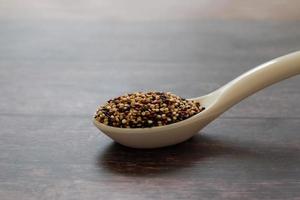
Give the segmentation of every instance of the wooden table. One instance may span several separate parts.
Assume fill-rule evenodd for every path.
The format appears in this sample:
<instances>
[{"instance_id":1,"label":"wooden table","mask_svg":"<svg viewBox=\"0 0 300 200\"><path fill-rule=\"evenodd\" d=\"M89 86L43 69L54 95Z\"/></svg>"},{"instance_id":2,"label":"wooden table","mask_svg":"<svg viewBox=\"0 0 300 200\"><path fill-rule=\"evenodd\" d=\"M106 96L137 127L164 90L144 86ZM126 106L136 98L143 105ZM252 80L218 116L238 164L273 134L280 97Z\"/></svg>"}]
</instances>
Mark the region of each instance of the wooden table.
<instances>
[{"instance_id":1,"label":"wooden table","mask_svg":"<svg viewBox=\"0 0 300 200\"><path fill-rule=\"evenodd\" d=\"M200 96L216 89L240 74L265 61L300 49L300 22L299 1L182 1L178 0L156 1L107 1L44 1L30 0L25 2L14 0L10 1L0 0L0 200L54 200L126 199L131 200L154 199L273 199L300 199L300 77L295 77L268 88L252 96L234 107L187 142L172 147L150 150L139 150L123 147L102 134L92 125L91 118L98 104L102 104L108 99L130 91L147 90L170 91L184 97Z\"/></svg>"}]
</instances>

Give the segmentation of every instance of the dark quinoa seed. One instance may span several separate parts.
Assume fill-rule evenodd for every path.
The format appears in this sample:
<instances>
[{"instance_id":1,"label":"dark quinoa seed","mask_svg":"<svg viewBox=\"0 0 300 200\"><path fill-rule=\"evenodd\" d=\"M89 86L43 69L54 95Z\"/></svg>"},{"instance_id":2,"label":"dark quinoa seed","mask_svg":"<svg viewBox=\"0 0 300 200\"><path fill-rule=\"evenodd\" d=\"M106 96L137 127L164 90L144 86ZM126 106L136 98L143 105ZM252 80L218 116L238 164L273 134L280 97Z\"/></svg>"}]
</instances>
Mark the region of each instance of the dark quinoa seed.
<instances>
[{"instance_id":1,"label":"dark quinoa seed","mask_svg":"<svg viewBox=\"0 0 300 200\"><path fill-rule=\"evenodd\" d=\"M201 106L199 102L191 101L180 97L170 93L156 92L149 92L145 93L141 92L135 92L109 100L105 105L99 107L94 117L96 120L109 126L124 128L147 128L166 125L178 122L184 120L193 116L204 110L205 108Z\"/></svg>"}]
</instances>

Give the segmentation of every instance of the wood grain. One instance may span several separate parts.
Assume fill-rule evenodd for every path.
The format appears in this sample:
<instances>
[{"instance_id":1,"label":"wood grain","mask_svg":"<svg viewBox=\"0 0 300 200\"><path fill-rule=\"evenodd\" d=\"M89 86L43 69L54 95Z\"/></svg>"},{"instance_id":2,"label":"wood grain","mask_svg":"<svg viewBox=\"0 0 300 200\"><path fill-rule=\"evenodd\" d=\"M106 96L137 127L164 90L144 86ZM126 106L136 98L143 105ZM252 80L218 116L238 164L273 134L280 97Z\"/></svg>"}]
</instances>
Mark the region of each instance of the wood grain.
<instances>
[{"instance_id":1,"label":"wood grain","mask_svg":"<svg viewBox=\"0 0 300 200\"><path fill-rule=\"evenodd\" d=\"M91 123L89 118L55 117L49 118L37 116L20 117L1 116L2 129L1 136L0 192L2 199L103 199L153 199L160 198L215 199L297 199L299 195L299 176L300 152L299 145L300 137L298 133L300 119L219 119L200 134L187 142L171 147L153 150L138 150L126 148L114 143L103 135L98 135ZM16 121L20 130L16 132Z\"/></svg>"},{"instance_id":2,"label":"wood grain","mask_svg":"<svg viewBox=\"0 0 300 200\"><path fill-rule=\"evenodd\" d=\"M190 140L175 146L152 150L135 150L118 145L101 133L92 125L91 118L97 105L112 97L128 92L140 90L151 90L170 91L184 97L201 96L221 86L240 74L257 65L276 57L300 49L300 16L297 8L299 3L295 1L218 1L214 3L206 1L170 1L158 2L134 1L125 5L120 1L29 1L25 6L16 0L10 1L0 1L0 200L45 200L118 199L138 200L149 199L252 199L293 200L300 199L300 109L299 104L300 94L300 77L295 77L268 88L252 96L234 107Z\"/></svg>"}]
</instances>

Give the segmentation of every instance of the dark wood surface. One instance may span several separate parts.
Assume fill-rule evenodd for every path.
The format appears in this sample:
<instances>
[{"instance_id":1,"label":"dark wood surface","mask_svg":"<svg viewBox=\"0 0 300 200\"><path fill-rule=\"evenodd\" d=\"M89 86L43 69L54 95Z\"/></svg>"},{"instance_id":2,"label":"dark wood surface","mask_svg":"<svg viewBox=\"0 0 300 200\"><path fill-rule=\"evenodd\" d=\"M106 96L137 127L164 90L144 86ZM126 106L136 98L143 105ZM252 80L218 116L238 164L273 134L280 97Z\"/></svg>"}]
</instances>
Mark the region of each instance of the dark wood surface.
<instances>
[{"instance_id":1,"label":"dark wood surface","mask_svg":"<svg viewBox=\"0 0 300 200\"><path fill-rule=\"evenodd\" d=\"M214 90L252 67L276 57L300 49L300 24L299 3L294 1L220 1L213 3L202 1L167 1L161 2L143 1L125 2L119 1L40 1L30 0L24 6L20 1L0 1L0 200L37 200L126 199L131 200L154 199L300 199L300 78L295 77L268 88L250 97L231 109L187 142L170 147L152 150L139 150L123 147L102 134L92 125L91 118L97 106L108 99L130 91L149 90L170 91L184 97L201 96Z\"/></svg>"}]
</instances>

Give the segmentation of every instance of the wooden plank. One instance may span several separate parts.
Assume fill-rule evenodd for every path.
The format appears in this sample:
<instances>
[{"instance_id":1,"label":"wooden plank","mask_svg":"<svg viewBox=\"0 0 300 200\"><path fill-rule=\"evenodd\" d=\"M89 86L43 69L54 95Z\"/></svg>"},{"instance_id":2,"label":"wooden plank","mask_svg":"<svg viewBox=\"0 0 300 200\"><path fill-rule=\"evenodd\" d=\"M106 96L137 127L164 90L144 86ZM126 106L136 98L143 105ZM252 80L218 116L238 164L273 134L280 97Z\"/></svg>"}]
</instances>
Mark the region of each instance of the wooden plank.
<instances>
[{"instance_id":1,"label":"wooden plank","mask_svg":"<svg viewBox=\"0 0 300 200\"><path fill-rule=\"evenodd\" d=\"M299 136L300 119L220 119L212 124L191 140L176 146L153 150L136 150L123 147L114 143L104 135L99 135L97 129L91 126L90 118L70 117L59 117L1 116L0 165L0 194L3 200L18 199L96 199L100 198L107 199L150 199L163 197L167 199L175 198L200 199L219 199L223 198L238 199L296 199L300 197L299 168L300 161Z\"/></svg>"},{"instance_id":2,"label":"wooden plank","mask_svg":"<svg viewBox=\"0 0 300 200\"><path fill-rule=\"evenodd\" d=\"M295 50L299 47L300 27L298 22L288 24L252 22L247 23L229 22L195 23L127 23L112 24L80 23L76 25L64 22L44 25L40 24L6 23L1 30L4 37L0 38L0 81L1 85L0 96L0 113L4 114L49 115L92 115L97 105L112 97L118 96L126 92L141 90L153 90L170 91L185 97L192 97L204 95L216 89L251 68L268 60ZM225 115L231 117L300 117L300 108L298 104L299 94L299 76L272 87L249 99L237 106Z\"/></svg>"}]
</instances>

